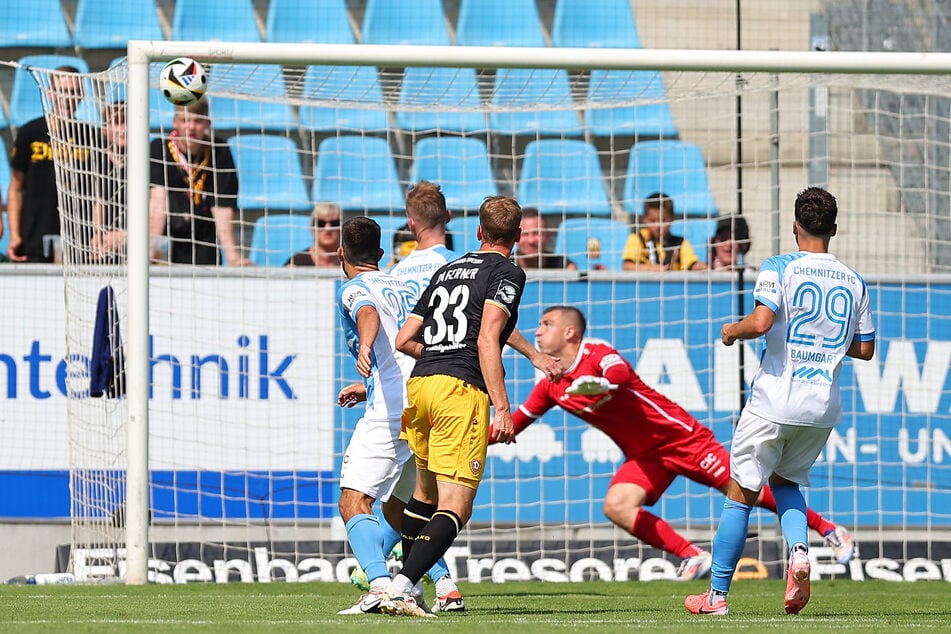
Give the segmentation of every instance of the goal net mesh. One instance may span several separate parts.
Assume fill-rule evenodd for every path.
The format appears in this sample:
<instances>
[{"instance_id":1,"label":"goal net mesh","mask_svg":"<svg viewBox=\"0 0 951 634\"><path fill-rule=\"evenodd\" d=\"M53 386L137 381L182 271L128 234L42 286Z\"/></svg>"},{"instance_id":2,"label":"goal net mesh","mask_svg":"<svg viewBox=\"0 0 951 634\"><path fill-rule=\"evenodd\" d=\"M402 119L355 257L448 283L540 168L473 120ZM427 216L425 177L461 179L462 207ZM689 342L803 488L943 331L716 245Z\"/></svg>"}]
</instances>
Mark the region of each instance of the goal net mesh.
<instances>
[{"instance_id":1,"label":"goal net mesh","mask_svg":"<svg viewBox=\"0 0 951 634\"><path fill-rule=\"evenodd\" d=\"M403 199L407 187L424 178L440 184L454 213L449 228L456 251L474 249L478 207L486 194L505 193L540 211L547 248L573 262L578 270L530 270L518 326L530 339L544 306L578 305L589 319L589 336L608 340L623 353L646 382L679 403L727 444L759 355L757 341L740 351L719 344L720 326L750 308L756 265L774 253L796 250L791 230L793 197L808 184L827 186L839 201L839 229L831 250L867 278L879 335L876 359L865 364L847 362L843 374L845 416L812 472L807 502L831 521L852 530L862 557L886 556L930 558L951 527L948 359L951 355L949 288L949 121L951 85L947 76L655 71L595 71L309 66L208 63L211 135L202 142L233 157L234 166L207 163L186 194L198 200L237 176L233 216L217 223L220 267L169 263L179 236L156 232L150 275L150 578L159 581L232 580L346 580L353 565L336 509L340 456L360 412L335 407L337 390L358 378L336 322L335 290L343 279L338 267L283 266L330 227L314 226L310 214L316 203L335 203L345 218L368 214L382 225L385 266L401 253L394 236L405 221ZM125 149L187 133L173 124L174 109L156 91L160 63L152 63L151 139L124 139L122 117L146 116L126 109L128 66L122 61L105 72L81 75L86 99L75 109L57 106L57 72L33 69L42 91L54 147L73 158L75 148L90 148L93 162L57 161L65 284L67 430L73 539L70 566L85 579L123 574L127 403L119 394L90 395L89 376L118 352L128 321L124 224L126 192ZM680 559L637 540L604 518L604 495L624 456L606 436L569 414L554 409L526 430L515 445L492 447L472 519L450 550L452 569L460 580L671 578ZM674 199L676 218L670 233L687 238L701 263L709 263L717 220L743 217L750 229L745 275L718 271L624 272L623 251L647 196L660 190ZM707 550L723 504L721 494L680 477L649 510ZM785 549L775 515L755 511L744 565L749 574L779 576ZM505 355L508 388L515 404L522 402L537 379L531 364L509 351ZM152 160L152 195L171 185L155 180L168 168ZM228 254L221 225L229 225L238 249ZM820 561L833 565L830 550L815 550Z\"/></svg>"}]
</instances>

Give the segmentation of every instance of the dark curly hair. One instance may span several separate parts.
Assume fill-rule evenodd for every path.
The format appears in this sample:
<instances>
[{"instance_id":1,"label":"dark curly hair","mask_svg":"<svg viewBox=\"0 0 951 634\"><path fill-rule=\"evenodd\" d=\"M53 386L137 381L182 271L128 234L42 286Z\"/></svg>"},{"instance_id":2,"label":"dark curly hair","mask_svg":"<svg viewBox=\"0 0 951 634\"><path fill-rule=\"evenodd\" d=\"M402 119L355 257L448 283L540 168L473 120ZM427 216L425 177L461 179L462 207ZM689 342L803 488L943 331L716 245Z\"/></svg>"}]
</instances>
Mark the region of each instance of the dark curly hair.
<instances>
[{"instance_id":1,"label":"dark curly hair","mask_svg":"<svg viewBox=\"0 0 951 634\"><path fill-rule=\"evenodd\" d=\"M825 237L833 234L837 216L837 205L835 197L824 189L816 187L810 187L801 191L796 198L795 207L795 220L804 231L816 237Z\"/></svg>"}]
</instances>

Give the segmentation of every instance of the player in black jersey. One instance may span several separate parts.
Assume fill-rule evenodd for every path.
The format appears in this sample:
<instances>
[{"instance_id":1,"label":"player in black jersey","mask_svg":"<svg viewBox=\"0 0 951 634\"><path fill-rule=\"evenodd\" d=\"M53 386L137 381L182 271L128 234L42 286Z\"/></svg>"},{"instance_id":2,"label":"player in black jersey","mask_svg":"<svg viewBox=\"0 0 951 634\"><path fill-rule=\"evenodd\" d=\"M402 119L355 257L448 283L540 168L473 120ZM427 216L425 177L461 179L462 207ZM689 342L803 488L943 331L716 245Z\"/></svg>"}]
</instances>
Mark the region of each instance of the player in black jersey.
<instances>
[{"instance_id":1,"label":"player in black jersey","mask_svg":"<svg viewBox=\"0 0 951 634\"><path fill-rule=\"evenodd\" d=\"M416 458L417 480L414 496L406 505L402 525L404 564L401 573L394 578L381 605L382 612L393 615L428 616L412 599L411 588L439 557L443 556L471 515L474 498L482 477L486 458L491 402L496 412L492 421L496 442L513 442L514 431L502 362L502 347L516 326L518 308L526 278L525 273L508 259L520 235L521 209L513 197L495 196L487 198L480 209L480 250L468 253L437 270L397 337L397 349L418 359L408 384L408 405L403 415L404 432Z\"/></svg>"}]
</instances>

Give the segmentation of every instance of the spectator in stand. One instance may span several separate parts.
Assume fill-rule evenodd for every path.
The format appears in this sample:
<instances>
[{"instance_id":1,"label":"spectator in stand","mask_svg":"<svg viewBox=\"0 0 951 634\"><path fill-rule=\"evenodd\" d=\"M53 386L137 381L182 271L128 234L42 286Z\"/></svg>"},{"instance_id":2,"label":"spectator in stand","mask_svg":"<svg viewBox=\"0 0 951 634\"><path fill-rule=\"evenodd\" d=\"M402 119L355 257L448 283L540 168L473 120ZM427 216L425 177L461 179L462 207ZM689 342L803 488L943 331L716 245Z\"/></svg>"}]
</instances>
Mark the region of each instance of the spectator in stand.
<instances>
[{"instance_id":1,"label":"spectator in stand","mask_svg":"<svg viewBox=\"0 0 951 634\"><path fill-rule=\"evenodd\" d=\"M675 217L673 199L661 192L656 192L646 198L643 205L643 212L640 220L641 228L630 235L624 249L622 266L624 270L649 271L698 271L707 269L707 265L698 259L689 241L682 237L674 236L669 233L670 226Z\"/></svg>"},{"instance_id":2,"label":"spectator in stand","mask_svg":"<svg viewBox=\"0 0 951 634\"><path fill-rule=\"evenodd\" d=\"M744 216L732 216L718 219L714 236L710 239L708 251L709 263L709 269L717 271L733 271L751 268L745 263L744 259L751 246L749 228Z\"/></svg>"},{"instance_id":3,"label":"spectator in stand","mask_svg":"<svg viewBox=\"0 0 951 634\"><path fill-rule=\"evenodd\" d=\"M294 267L301 266L332 267L339 268L341 264L338 252L341 242L341 224L342 210L336 203L322 202L316 204L312 212L312 231L314 235L314 242L309 248L294 255L286 261L285 266Z\"/></svg>"},{"instance_id":4,"label":"spectator in stand","mask_svg":"<svg viewBox=\"0 0 951 634\"><path fill-rule=\"evenodd\" d=\"M730 482L730 454L710 430L677 404L645 384L629 364L612 345L600 340L585 338L586 320L582 312L573 306L553 306L544 311L535 334L539 351L559 360L564 373L541 378L523 404L512 412L515 434L520 433L553 407L561 407L608 435L624 453L624 461L609 485L604 502L604 513L611 521L637 539L683 559L675 577L682 581L697 579L709 572L712 560L710 553L697 547L661 518L642 508L655 505L676 477L681 475L701 484L726 492ZM809 509L802 520L826 539L841 564L851 559L855 549L848 532ZM776 501L770 489L766 487L748 502L776 512ZM490 428L490 445L494 438L494 428Z\"/></svg>"},{"instance_id":5,"label":"spectator in stand","mask_svg":"<svg viewBox=\"0 0 951 634\"><path fill-rule=\"evenodd\" d=\"M239 252L233 224L238 190L238 180L233 158L228 145L212 135L206 98L190 106L177 106L170 137L153 140L151 147L151 182L149 212L150 232L154 240L163 235L169 238L169 263L215 265L220 263L219 242L228 266L244 266L252 263Z\"/></svg>"},{"instance_id":6,"label":"spectator in stand","mask_svg":"<svg viewBox=\"0 0 951 634\"><path fill-rule=\"evenodd\" d=\"M521 236L514 253L514 262L524 269L552 269L577 270L577 265L563 255L552 253L549 248L550 238L550 232L538 210L531 207L522 207Z\"/></svg>"},{"instance_id":7,"label":"spectator in stand","mask_svg":"<svg viewBox=\"0 0 951 634\"><path fill-rule=\"evenodd\" d=\"M126 178L125 159L127 134L126 121L127 106L123 100L107 104L103 112L103 132L104 148L101 159L100 173L102 177L98 183L101 188L93 208L93 233L90 244L90 260L94 262L99 261L116 261L125 252L126 242L126 192L125 188Z\"/></svg>"},{"instance_id":8,"label":"spectator in stand","mask_svg":"<svg viewBox=\"0 0 951 634\"><path fill-rule=\"evenodd\" d=\"M26 123L19 129L13 144L11 159L11 178L7 198L7 214L10 236L6 255L13 262L54 262L57 252L61 230L58 207L58 195L54 165L54 156L79 170L89 171L94 160L98 137L88 125L75 122L72 117L84 96L83 79L75 67L62 65L52 74L50 92L52 108L49 115L54 127L52 136L57 138L65 147L58 143L55 151L46 117L40 117Z\"/></svg>"}]
</instances>

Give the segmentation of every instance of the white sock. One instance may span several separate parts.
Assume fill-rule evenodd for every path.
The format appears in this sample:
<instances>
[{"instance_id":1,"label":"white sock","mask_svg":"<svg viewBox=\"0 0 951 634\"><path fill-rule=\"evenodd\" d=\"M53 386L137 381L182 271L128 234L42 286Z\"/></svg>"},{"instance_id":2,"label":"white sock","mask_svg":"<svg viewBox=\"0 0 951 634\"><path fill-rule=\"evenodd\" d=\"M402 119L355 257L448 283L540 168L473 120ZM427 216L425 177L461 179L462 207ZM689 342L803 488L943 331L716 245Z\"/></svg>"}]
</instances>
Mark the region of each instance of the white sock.
<instances>
[{"instance_id":1,"label":"white sock","mask_svg":"<svg viewBox=\"0 0 951 634\"><path fill-rule=\"evenodd\" d=\"M390 578L388 576L384 576L373 580L370 583L370 591L375 592L381 592L385 590L388 586L390 582Z\"/></svg>"},{"instance_id":2,"label":"white sock","mask_svg":"<svg viewBox=\"0 0 951 634\"><path fill-rule=\"evenodd\" d=\"M399 573L392 581L391 585L398 593L406 595L407 594L411 594L413 589L413 585L407 577Z\"/></svg>"},{"instance_id":3,"label":"white sock","mask_svg":"<svg viewBox=\"0 0 951 634\"><path fill-rule=\"evenodd\" d=\"M436 596L442 597L454 591L459 590L456 584L453 580L450 575L445 575L435 582Z\"/></svg>"}]
</instances>

